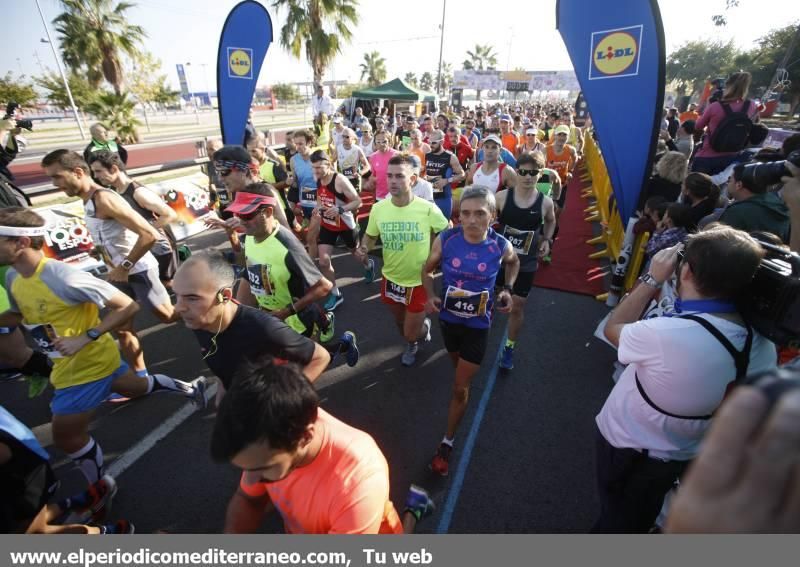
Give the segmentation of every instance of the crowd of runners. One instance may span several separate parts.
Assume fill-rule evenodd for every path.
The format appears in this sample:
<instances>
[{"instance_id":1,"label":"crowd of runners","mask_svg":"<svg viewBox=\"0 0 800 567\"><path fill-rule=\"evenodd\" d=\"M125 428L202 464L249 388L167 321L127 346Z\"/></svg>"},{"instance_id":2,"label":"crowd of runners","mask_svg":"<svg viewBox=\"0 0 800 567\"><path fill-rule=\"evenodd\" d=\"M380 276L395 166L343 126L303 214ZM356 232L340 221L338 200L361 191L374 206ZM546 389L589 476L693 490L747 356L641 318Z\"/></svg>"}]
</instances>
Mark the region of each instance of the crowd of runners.
<instances>
[{"instance_id":1,"label":"crowd of runners","mask_svg":"<svg viewBox=\"0 0 800 567\"><path fill-rule=\"evenodd\" d=\"M243 145L224 145L218 140L207 140L209 192L219 214L206 222L226 234L229 244L223 252L201 251L180 262L168 229L173 214L153 192L128 177L121 155L98 143L83 155L67 150L50 151L40 164L58 190L83 202L87 225L109 270L104 280L43 255L45 220L29 207L0 208L0 264L10 266L4 280L8 303L0 318L0 358L26 376L49 379L55 390L51 406L53 442L86 477L88 490L65 500L51 501L57 483L47 454L27 427L0 407L0 462L3 466L4 530L44 533L133 533L130 521L102 523L103 511L118 487L105 470L103 450L91 434L92 413L100 404L163 392L185 397L202 409L209 403L206 379L185 382L150 372L133 320L142 305L166 325L180 320L196 336L199 356L217 377L215 424L210 442L212 459L241 468L241 483L227 506L225 532L257 531L265 514L277 508L289 533L408 533L434 509L427 491L412 484L400 515L390 499L387 459L368 432L357 430L321 409L314 382L337 358L354 368L361 357L355 331L336 329L336 313L351 308L337 285L334 249L343 246L363 268L363 286L379 286L381 301L396 324L403 348L398 364L413 368L422 349L429 349L435 320L453 367L451 395L440 431L430 431L430 471L447 477L460 425L468 405L470 386L486 356L489 333L496 313L509 314L508 334L496 364L511 373L528 299L538 268L557 254L558 224L588 133L576 126L568 106L549 103L505 103L455 113L444 104L439 113L365 116L359 107L351 121L322 104L312 127L290 131L283 147L273 149L251 123ZM631 332L620 331L639 317L653 294L675 270L676 247L664 248L652 258L652 267L623 310L612 313L605 335L628 357ZM622 436L615 418L628 393L612 394L597 421L607 444ZM597 530L618 531L612 516L630 505L608 487L602 495L604 523ZM754 347L769 369L769 347L757 340ZM688 243L687 263L703 245ZM35 350L27 346L22 329L34 339Z\"/></svg>"}]
</instances>

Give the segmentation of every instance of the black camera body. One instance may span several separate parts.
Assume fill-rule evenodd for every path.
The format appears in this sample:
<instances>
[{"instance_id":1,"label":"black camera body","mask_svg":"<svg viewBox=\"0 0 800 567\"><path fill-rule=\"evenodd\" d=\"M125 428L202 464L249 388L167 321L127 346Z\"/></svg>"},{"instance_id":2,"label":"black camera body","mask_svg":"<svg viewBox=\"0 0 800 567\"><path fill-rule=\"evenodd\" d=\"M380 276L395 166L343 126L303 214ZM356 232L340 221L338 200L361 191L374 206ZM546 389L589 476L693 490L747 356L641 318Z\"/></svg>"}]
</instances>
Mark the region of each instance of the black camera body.
<instances>
[{"instance_id":1,"label":"black camera body","mask_svg":"<svg viewBox=\"0 0 800 567\"><path fill-rule=\"evenodd\" d=\"M714 89L711 93L708 100L708 104L721 100L724 93L724 89L726 81L726 78L716 78L710 82Z\"/></svg>"},{"instance_id":2,"label":"black camera body","mask_svg":"<svg viewBox=\"0 0 800 567\"><path fill-rule=\"evenodd\" d=\"M3 119L5 120L13 117L16 111L20 106L16 101L10 101L7 106L5 115ZM19 127L31 131L33 130L33 124L31 120L25 119L20 120L16 120L17 127Z\"/></svg>"},{"instance_id":3,"label":"black camera body","mask_svg":"<svg viewBox=\"0 0 800 567\"><path fill-rule=\"evenodd\" d=\"M755 274L753 281L737 303L743 318L765 337L779 345L799 346L800 342L800 255L778 246L756 239L765 251L766 255Z\"/></svg>"},{"instance_id":4,"label":"black camera body","mask_svg":"<svg viewBox=\"0 0 800 567\"><path fill-rule=\"evenodd\" d=\"M790 162L800 168L800 150L797 150L788 155L786 160L775 161L764 163L754 163L746 164L743 169L741 175L741 181L747 188L762 188L764 191L767 187L779 183L783 176L793 176L785 166L786 161Z\"/></svg>"}]
</instances>

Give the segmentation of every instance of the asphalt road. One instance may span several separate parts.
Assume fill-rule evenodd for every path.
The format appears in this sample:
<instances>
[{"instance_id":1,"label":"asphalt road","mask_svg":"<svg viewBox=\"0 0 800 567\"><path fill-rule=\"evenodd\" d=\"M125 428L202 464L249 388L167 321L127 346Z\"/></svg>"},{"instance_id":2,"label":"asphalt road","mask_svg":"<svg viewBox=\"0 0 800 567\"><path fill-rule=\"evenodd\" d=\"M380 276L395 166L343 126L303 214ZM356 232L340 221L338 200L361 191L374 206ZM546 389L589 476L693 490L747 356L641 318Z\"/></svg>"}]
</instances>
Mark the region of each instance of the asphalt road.
<instances>
[{"instance_id":1,"label":"asphalt road","mask_svg":"<svg viewBox=\"0 0 800 567\"><path fill-rule=\"evenodd\" d=\"M336 310L337 333L350 328L357 333L363 358L354 370L341 363L327 371L317 383L326 411L374 436L391 465L391 498L401 510L409 483L421 484L433 493L438 511L418 526L419 532L484 533L536 533L587 532L597 511L593 466L594 417L612 386L610 378L614 352L591 336L597 321L606 313L606 307L589 297L536 288L528 301L525 326L517 347L516 368L508 373L494 371L494 364L505 328L506 316L496 317L485 362L473 384L469 408L459 432L448 479L435 478L426 468L443 434L453 374L435 321L432 343L423 349L414 368L404 368L398 362L403 346L386 309L380 304L378 283L364 284L359 264L340 248L334 262L346 302ZM103 404L92 423L92 431L103 447L109 466L127 465L117 479L120 487L111 517L132 519L140 534L161 530L177 533L204 533L221 531L226 504L238 481L238 473L230 465L211 463L208 448L214 417L213 407L190 415L156 443L151 437L190 412L187 401L164 394L122 404ZM140 314L138 322L150 370L189 380L207 371L191 332L178 324L165 327L148 314ZM23 382L0 383L3 404L35 431L49 445L49 391L34 400L27 399ZM61 453L50 447L64 496L81 488L81 477ZM217 232L194 237L189 244L196 250L221 245L224 237ZM272 518L264 522L264 531L281 531L280 520ZM131 464L144 439L151 447Z\"/></svg>"}]
</instances>

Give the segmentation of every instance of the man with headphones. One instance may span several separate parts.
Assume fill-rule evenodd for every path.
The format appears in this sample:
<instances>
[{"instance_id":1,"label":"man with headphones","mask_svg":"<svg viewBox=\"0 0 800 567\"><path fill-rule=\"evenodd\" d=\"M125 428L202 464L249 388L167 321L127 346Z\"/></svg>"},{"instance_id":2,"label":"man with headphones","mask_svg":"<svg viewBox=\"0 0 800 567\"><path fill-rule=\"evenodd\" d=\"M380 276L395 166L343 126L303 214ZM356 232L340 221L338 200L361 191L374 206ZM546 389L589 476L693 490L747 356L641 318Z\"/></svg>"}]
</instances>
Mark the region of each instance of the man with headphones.
<instances>
[{"instance_id":1,"label":"man with headphones","mask_svg":"<svg viewBox=\"0 0 800 567\"><path fill-rule=\"evenodd\" d=\"M182 317L185 325L194 332L200 345L204 360L221 382L217 397L218 402L231 384L237 370L241 364L268 356L300 365L305 376L312 382L323 372L330 362L330 356L327 350L313 341L299 334L278 318L261 310L243 305L233 299L234 269L220 253L201 252L190 257L177 272L172 286L177 298L175 309Z\"/></svg>"}]
</instances>

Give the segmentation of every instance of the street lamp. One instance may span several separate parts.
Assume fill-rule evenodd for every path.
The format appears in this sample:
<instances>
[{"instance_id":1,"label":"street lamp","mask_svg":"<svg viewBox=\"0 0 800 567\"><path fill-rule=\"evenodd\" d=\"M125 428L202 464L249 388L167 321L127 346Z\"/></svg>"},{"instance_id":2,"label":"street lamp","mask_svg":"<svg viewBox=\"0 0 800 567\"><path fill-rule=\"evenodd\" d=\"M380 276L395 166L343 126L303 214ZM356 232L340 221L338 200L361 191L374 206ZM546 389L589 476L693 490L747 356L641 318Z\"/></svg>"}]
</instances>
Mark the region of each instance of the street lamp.
<instances>
[{"instance_id":1,"label":"street lamp","mask_svg":"<svg viewBox=\"0 0 800 567\"><path fill-rule=\"evenodd\" d=\"M41 38L41 42L50 44L54 57L68 96L74 115L77 124L81 135L82 140L86 140L86 136L70 89L68 83L67 79L57 54L42 10L40 5L39 0L36 0L36 4L48 39Z\"/></svg>"}]
</instances>

